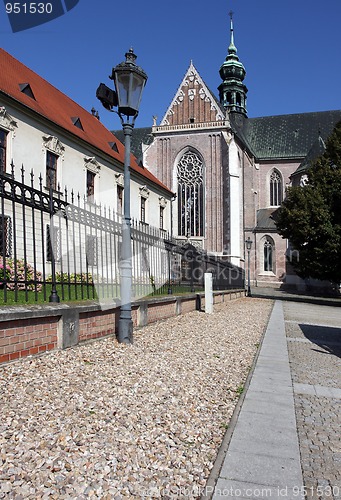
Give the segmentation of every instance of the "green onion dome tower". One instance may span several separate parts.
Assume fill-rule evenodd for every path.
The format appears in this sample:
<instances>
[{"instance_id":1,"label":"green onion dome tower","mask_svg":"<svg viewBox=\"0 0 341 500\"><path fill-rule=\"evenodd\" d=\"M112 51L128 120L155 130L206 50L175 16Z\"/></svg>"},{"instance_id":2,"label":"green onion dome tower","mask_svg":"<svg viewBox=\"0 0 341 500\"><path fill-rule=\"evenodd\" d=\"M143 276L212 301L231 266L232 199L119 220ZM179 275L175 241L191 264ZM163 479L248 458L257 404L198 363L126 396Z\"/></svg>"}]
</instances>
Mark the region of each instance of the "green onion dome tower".
<instances>
[{"instance_id":1,"label":"green onion dome tower","mask_svg":"<svg viewBox=\"0 0 341 500\"><path fill-rule=\"evenodd\" d=\"M230 11L230 28L231 38L227 56L219 71L220 76L223 81L218 88L220 102L228 112L240 113L246 117L247 116L246 103L247 88L243 83L246 73L244 66L239 60L237 54L237 50L234 44L234 37L232 13Z\"/></svg>"}]
</instances>

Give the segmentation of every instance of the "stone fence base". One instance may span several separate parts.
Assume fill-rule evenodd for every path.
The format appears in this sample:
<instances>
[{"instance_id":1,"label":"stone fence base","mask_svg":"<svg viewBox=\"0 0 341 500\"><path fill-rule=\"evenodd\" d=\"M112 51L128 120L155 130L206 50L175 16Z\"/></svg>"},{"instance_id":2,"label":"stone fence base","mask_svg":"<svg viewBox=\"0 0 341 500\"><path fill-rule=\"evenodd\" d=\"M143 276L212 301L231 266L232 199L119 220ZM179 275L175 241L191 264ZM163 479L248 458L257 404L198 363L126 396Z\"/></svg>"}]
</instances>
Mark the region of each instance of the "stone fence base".
<instances>
[{"instance_id":1,"label":"stone fence base","mask_svg":"<svg viewBox=\"0 0 341 500\"><path fill-rule=\"evenodd\" d=\"M56 349L64 349L78 344L87 341L113 335L117 332L120 310L116 303L106 304L105 309L95 302L85 303L71 303L18 306L2 306L0 314L0 363L4 363L33 355L39 354ZM142 327L154 322L192 311L201 309L204 305L204 293L179 296L171 296L141 300L132 304L132 315L134 327ZM214 303L216 304L245 296L245 289L214 292Z\"/></svg>"}]
</instances>

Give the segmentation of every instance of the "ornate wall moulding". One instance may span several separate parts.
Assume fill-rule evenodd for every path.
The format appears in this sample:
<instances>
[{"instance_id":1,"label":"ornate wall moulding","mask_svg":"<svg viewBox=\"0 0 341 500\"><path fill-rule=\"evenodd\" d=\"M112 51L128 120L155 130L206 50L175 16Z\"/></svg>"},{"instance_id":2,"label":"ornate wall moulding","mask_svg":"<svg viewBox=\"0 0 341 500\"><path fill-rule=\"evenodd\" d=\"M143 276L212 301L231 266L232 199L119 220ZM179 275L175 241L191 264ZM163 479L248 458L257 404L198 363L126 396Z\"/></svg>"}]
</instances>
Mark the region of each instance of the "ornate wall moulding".
<instances>
[{"instance_id":1,"label":"ornate wall moulding","mask_svg":"<svg viewBox=\"0 0 341 500\"><path fill-rule=\"evenodd\" d=\"M115 174L116 182L116 184L122 187L124 187L124 177L122 173L118 174Z\"/></svg>"},{"instance_id":2,"label":"ornate wall moulding","mask_svg":"<svg viewBox=\"0 0 341 500\"><path fill-rule=\"evenodd\" d=\"M95 174L99 174L101 169L100 165L97 161L95 157L84 157L84 164L85 168Z\"/></svg>"},{"instance_id":3,"label":"ornate wall moulding","mask_svg":"<svg viewBox=\"0 0 341 500\"><path fill-rule=\"evenodd\" d=\"M146 187L148 186L143 186L139 188L139 190L140 196L144 198L148 198L150 194L150 190Z\"/></svg>"},{"instance_id":4,"label":"ornate wall moulding","mask_svg":"<svg viewBox=\"0 0 341 500\"><path fill-rule=\"evenodd\" d=\"M47 149L52 152L59 156L63 156L65 151L65 147L57 137L50 135L48 136L43 136L43 150Z\"/></svg>"},{"instance_id":5,"label":"ornate wall moulding","mask_svg":"<svg viewBox=\"0 0 341 500\"><path fill-rule=\"evenodd\" d=\"M7 131L11 131L14 132L15 128L17 128L17 123L11 116L7 111L5 107L0 107L0 127L7 130Z\"/></svg>"},{"instance_id":6,"label":"ornate wall moulding","mask_svg":"<svg viewBox=\"0 0 341 500\"><path fill-rule=\"evenodd\" d=\"M167 204L167 200L163 197L161 197L163 196L159 197L159 203L160 207L165 208Z\"/></svg>"}]
</instances>

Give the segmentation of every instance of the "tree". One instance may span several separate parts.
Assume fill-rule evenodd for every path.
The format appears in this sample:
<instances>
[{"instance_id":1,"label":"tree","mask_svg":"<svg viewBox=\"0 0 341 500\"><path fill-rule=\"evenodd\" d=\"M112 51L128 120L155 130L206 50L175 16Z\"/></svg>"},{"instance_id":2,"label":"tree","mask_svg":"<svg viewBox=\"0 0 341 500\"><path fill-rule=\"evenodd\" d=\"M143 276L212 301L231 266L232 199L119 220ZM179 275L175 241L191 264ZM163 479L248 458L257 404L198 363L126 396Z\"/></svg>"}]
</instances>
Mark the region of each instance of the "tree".
<instances>
[{"instance_id":1,"label":"tree","mask_svg":"<svg viewBox=\"0 0 341 500\"><path fill-rule=\"evenodd\" d=\"M280 235L289 240L293 251L289 257L290 261L298 275L304 278L310 277L322 280L328 280L339 285L341 281L341 122L339 122L327 142L325 153L313 162L307 172L308 180L304 187L288 187L287 195L276 215L276 225Z\"/></svg>"}]
</instances>

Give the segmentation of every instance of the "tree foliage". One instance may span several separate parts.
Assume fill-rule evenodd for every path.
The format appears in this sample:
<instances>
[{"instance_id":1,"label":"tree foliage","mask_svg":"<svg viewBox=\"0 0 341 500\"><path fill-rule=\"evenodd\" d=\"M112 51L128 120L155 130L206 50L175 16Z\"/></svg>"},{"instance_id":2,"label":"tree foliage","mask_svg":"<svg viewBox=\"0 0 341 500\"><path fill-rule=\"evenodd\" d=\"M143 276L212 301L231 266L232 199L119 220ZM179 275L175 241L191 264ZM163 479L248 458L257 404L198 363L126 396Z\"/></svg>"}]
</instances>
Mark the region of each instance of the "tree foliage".
<instances>
[{"instance_id":1,"label":"tree foliage","mask_svg":"<svg viewBox=\"0 0 341 500\"><path fill-rule=\"evenodd\" d=\"M277 214L276 223L279 234L288 239L294 251L289 256L291 262L298 275L304 278L310 277L322 280L328 280L335 283L341 283L341 122L339 122L327 142L325 153L312 163L307 173L308 177L307 184L303 187L288 187L287 195Z\"/></svg>"}]
</instances>

